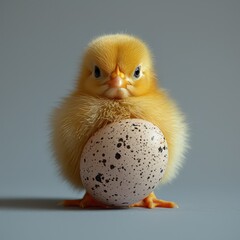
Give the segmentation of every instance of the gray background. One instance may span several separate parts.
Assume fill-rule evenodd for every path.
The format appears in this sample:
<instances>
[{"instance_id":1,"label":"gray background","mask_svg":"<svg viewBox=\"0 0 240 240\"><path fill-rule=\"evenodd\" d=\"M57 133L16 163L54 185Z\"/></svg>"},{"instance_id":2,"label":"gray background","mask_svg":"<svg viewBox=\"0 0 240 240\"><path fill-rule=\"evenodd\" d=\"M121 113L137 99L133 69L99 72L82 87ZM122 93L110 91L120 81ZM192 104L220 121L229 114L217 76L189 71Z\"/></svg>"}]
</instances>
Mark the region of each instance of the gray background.
<instances>
[{"instance_id":1,"label":"gray background","mask_svg":"<svg viewBox=\"0 0 240 240\"><path fill-rule=\"evenodd\" d=\"M240 177L239 171L240 163L239 153L240 147L240 106L240 0L212 1L170 1L103 1L45 0L41 1L33 0L0 0L0 7L0 149L0 239L127 239L176 239L240 239L240 193L239 189ZM187 155L185 165L179 176L173 183L158 189L157 196L178 202L181 208L172 210L162 209L149 210L141 209L97 211L65 210L55 205L57 201L66 198L80 197L83 193L76 192L58 176L48 143L49 130L48 125L50 111L72 88L77 74L82 52L90 39L101 34L123 32L136 34L150 45L154 53L156 66L161 86L167 89L185 113L191 129L191 149Z\"/></svg>"}]
</instances>

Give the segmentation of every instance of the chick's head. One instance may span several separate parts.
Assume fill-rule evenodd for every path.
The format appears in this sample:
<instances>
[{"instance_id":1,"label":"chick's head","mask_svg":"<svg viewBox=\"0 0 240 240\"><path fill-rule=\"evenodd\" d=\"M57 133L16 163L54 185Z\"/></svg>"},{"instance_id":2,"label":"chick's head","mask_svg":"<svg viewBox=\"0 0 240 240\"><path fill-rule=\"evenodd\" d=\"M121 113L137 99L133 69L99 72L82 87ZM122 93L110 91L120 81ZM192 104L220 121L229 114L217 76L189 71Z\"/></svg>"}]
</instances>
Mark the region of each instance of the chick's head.
<instances>
[{"instance_id":1,"label":"chick's head","mask_svg":"<svg viewBox=\"0 0 240 240\"><path fill-rule=\"evenodd\" d=\"M89 44L84 55L77 87L78 91L86 93L94 96L115 99L123 99L129 97L133 97L145 95L155 89L156 89L156 83L151 54L144 42L137 38L129 35L121 34L115 34L111 35L107 35L96 38Z\"/></svg>"}]
</instances>

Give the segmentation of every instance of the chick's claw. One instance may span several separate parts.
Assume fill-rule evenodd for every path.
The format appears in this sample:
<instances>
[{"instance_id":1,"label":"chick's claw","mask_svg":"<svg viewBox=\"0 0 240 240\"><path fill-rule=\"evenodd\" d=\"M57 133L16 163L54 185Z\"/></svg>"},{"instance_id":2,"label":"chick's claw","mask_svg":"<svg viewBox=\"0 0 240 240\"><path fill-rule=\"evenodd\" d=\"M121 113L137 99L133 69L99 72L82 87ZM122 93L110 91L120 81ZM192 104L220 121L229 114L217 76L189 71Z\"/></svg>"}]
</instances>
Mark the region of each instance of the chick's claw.
<instances>
[{"instance_id":1,"label":"chick's claw","mask_svg":"<svg viewBox=\"0 0 240 240\"><path fill-rule=\"evenodd\" d=\"M63 201L63 206L66 207L71 207L88 208L108 208L110 207L104 204L99 201L95 200L90 194L86 193L82 199L67 200Z\"/></svg>"},{"instance_id":2,"label":"chick's claw","mask_svg":"<svg viewBox=\"0 0 240 240\"><path fill-rule=\"evenodd\" d=\"M178 208L178 205L176 203L159 199L157 198L153 192L150 194L144 199L136 203L131 205L130 207L136 207L153 208L159 207L162 208Z\"/></svg>"}]
</instances>

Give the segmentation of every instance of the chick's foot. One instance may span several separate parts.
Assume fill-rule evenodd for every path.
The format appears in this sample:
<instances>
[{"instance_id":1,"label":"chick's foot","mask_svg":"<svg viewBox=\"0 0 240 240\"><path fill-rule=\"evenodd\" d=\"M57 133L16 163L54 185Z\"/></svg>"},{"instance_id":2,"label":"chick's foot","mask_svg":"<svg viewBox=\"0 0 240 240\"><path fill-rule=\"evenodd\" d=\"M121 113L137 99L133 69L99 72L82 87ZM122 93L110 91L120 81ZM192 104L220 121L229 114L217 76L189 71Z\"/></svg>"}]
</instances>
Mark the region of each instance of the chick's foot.
<instances>
[{"instance_id":1,"label":"chick's foot","mask_svg":"<svg viewBox=\"0 0 240 240\"><path fill-rule=\"evenodd\" d=\"M72 207L89 208L108 208L110 207L104 204L99 201L95 200L89 193L86 193L82 199L67 200L63 201L63 206L66 207Z\"/></svg>"},{"instance_id":2,"label":"chick's foot","mask_svg":"<svg viewBox=\"0 0 240 240\"><path fill-rule=\"evenodd\" d=\"M136 207L153 208L159 207L162 208L178 208L178 205L176 203L159 199L156 196L152 191L147 197L140 201L136 203L131 205L130 207Z\"/></svg>"}]
</instances>

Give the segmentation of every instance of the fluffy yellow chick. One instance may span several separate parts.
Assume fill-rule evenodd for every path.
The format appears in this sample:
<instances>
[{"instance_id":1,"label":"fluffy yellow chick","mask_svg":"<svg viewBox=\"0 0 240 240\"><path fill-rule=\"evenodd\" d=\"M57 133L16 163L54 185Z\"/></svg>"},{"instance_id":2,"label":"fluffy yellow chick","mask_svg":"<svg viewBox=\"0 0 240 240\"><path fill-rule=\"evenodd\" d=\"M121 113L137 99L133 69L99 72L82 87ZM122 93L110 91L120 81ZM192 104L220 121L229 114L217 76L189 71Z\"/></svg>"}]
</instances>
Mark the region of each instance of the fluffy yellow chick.
<instances>
[{"instance_id":1,"label":"fluffy yellow chick","mask_svg":"<svg viewBox=\"0 0 240 240\"><path fill-rule=\"evenodd\" d=\"M173 101L164 90L158 87L157 80L153 65L151 53L145 43L136 37L124 34L114 34L99 37L90 42L84 54L79 76L74 89L62 102L59 107L54 110L52 118L52 147L62 175L74 186L80 190L82 186L80 172L80 157L83 149L88 139L99 129L110 123L129 118L139 118L151 122L160 128L164 135L167 141L169 154L168 165L162 183L170 182L177 175L178 171L182 164L183 156L187 146L187 127L185 123L183 115ZM133 206L153 208L154 207L176 207L175 203L157 199L153 192L149 196ZM87 192L82 200L65 200L65 206L96 207L108 207L103 204L93 199Z\"/></svg>"}]
</instances>

